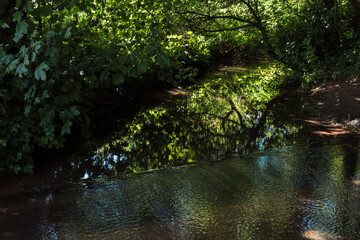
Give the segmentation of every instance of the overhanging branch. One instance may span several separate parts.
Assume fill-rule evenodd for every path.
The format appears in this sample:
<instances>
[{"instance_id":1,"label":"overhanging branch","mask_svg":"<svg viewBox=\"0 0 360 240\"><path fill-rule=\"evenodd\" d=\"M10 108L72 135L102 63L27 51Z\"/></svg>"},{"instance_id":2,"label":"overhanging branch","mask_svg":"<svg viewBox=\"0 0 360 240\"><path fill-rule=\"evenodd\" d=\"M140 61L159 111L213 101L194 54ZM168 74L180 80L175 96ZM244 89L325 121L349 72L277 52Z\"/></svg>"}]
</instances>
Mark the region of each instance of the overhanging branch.
<instances>
[{"instance_id":1,"label":"overhanging branch","mask_svg":"<svg viewBox=\"0 0 360 240\"><path fill-rule=\"evenodd\" d=\"M247 23L250 25L255 25L256 23L252 21L246 19L231 15L210 15L197 12L191 11L187 11L183 12L174 12L181 15L187 14L191 14L202 17L203 18L209 21L211 20L218 19L231 19L240 22Z\"/></svg>"},{"instance_id":2,"label":"overhanging branch","mask_svg":"<svg viewBox=\"0 0 360 240\"><path fill-rule=\"evenodd\" d=\"M252 27L256 27L252 24L246 24L248 25L244 25L232 28L225 28L213 30L206 29L202 29L203 31L208 32L217 32L230 31L239 30L245 28Z\"/></svg>"}]
</instances>

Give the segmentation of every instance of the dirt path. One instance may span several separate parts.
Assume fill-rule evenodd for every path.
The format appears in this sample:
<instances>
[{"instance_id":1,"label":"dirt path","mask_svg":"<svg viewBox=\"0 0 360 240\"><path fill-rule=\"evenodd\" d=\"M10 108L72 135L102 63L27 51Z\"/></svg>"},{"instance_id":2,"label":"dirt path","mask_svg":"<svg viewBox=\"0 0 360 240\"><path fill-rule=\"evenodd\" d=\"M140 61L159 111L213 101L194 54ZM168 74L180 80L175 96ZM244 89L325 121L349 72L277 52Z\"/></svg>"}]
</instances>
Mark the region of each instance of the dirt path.
<instances>
[{"instance_id":1,"label":"dirt path","mask_svg":"<svg viewBox=\"0 0 360 240\"><path fill-rule=\"evenodd\" d=\"M308 117L307 121L310 125L317 126L321 129L314 133L326 135L336 135L351 134L360 135L360 80L355 80L348 82L329 82L322 86L315 89L308 94L312 103L312 114Z\"/></svg>"}]
</instances>

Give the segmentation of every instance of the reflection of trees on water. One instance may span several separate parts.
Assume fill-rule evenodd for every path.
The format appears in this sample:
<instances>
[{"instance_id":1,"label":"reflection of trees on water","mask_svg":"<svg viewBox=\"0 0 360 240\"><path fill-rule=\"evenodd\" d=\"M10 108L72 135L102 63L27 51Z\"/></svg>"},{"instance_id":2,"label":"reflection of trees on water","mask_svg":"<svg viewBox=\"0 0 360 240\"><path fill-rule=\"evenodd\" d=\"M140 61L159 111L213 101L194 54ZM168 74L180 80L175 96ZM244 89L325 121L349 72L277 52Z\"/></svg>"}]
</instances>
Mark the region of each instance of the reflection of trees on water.
<instances>
[{"instance_id":1,"label":"reflection of trees on water","mask_svg":"<svg viewBox=\"0 0 360 240\"><path fill-rule=\"evenodd\" d=\"M92 177L102 174L109 175L132 172L137 172L202 161L215 161L232 154L243 154L253 151L290 144L294 141L293 137L300 129L299 123L292 122L285 118L279 95L278 86L281 82L276 69L267 65L267 69L260 69L235 73L218 73L209 77L208 81L190 89L191 94L183 98L170 99L167 103L161 106L141 112L130 122L125 126L121 126L118 132L109 138L98 150L87 157L74 157L71 168L80 171L79 176Z\"/></svg>"},{"instance_id":2,"label":"reflection of trees on water","mask_svg":"<svg viewBox=\"0 0 360 240\"><path fill-rule=\"evenodd\" d=\"M54 193L46 211L48 222L41 222L41 216L33 220L45 225L44 230L55 226L59 236L73 236L74 238L85 239L100 233L103 239L135 238L178 239L213 239L219 237L223 239L302 239L311 236L323 236L327 239L356 239L360 238L358 230L360 213L358 205L359 189L350 182L346 170L346 153L342 146L322 146L318 147L294 146L250 154L240 159L230 159L226 161L204 164L200 167L173 168L148 174L130 176L126 178L111 178L92 181L70 189L61 189ZM46 236L50 236L52 232L41 232ZM41 201L39 196L38 202L47 204L45 200Z\"/></svg>"}]
</instances>

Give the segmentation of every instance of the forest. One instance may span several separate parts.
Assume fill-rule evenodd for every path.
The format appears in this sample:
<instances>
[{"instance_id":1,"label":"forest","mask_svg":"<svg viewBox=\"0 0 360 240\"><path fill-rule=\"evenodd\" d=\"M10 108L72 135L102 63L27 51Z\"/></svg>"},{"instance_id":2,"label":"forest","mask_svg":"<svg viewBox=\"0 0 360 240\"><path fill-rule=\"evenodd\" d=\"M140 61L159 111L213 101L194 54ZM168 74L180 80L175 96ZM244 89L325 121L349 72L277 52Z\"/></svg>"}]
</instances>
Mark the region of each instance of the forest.
<instances>
[{"instance_id":1,"label":"forest","mask_svg":"<svg viewBox=\"0 0 360 240\"><path fill-rule=\"evenodd\" d=\"M232 63L239 64L246 61L270 60L279 63L286 74L283 88L308 89L320 83L334 79L345 81L360 76L360 1L356 0L206 0L202 1L188 0L77 0L1 0L0 8L0 172L19 173L31 173L34 169L35 153L44 149L63 149L72 137L87 139L94 137L94 132L102 122L134 103L145 93L155 87L187 85L196 84L201 78L201 74L224 64Z\"/></svg>"}]
</instances>

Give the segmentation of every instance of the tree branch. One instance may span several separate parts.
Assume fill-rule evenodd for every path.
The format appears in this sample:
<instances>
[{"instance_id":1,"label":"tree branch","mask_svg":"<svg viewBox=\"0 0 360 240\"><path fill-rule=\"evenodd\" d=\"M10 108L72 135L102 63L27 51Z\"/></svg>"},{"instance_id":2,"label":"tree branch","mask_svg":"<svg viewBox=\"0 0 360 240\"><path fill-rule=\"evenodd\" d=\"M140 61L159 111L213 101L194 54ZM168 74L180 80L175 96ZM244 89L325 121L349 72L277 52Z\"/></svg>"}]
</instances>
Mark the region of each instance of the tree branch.
<instances>
[{"instance_id":1,"label":"tree branch","mask_svg":"<svg viewBox=\"0 0 360 240\"><path fill-rule=\"evenodd\" d=\"M197 12L191 11L187 11L185 12L174 12L181 15L188 14L193 14L197 16L200 16L208 20L221 19L230 19L245 23L251 24L255 25L257 23L255 22L238 17L231 15L214 15L214 16Z\"/></svg>"},{"instance_id":2,"label":"tree branch","mask_svg":"<svg viewBox=\"0 0 360 240\"><path fill-rule=\"evenodd\" d=\"M248 25L238 26L240 27L229 28L225 28L213 30L203 29L202 30L206 32L215 32L230 31L239 30L245 28L251 27L255 27L255 25L251 24L246 24Z\"/></svg>"},{"instance_id":3,"label":"tree branch","mask_svg":"<svg viewBox=\"0 0 360 240\"><path fill-rule=\"evenodd\" d=\"M243 119L240 113L236 107L233 101L229 98L225 99L228 101L231 107L231 110L236 113L238 117L240 122L240 125L243 129L244 125Z\"/></svg>"}]
</instances>

